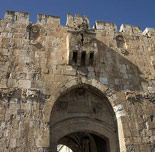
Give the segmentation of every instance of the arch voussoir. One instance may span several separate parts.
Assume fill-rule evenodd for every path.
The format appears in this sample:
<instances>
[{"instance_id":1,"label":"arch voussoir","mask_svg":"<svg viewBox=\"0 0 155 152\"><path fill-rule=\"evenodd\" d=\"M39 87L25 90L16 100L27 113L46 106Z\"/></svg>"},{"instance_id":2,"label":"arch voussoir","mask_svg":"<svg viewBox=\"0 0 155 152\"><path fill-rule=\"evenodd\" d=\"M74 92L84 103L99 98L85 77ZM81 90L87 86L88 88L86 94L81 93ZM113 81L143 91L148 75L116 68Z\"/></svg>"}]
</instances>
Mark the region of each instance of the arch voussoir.
<instances>
[{"instance_id":1,"label":"arch voussoir","mask_svg":"<svg viewBox=\"0 0 155 152\"><path fill-rule=\"evenodd\" d=\"M43 110L44 114L44 119L42 119L46 122L48 122L50 121L50 117L53 106L57 99L68 91L74 88L76 88L82 86L86 86L92 88L94 88L107 97L109 101L111 106L113 107L120 102L118 98L119 98L117 94L118 94L118 92L113 91L107 87L102 84L98 81L94 79L93 80L89 80L83 77L81 78L76 78L63 82L57 86L51 94L51 96L44 108ZM118 100L117 101L117 102L114 101Z\"/></svg>"}]
</instances>

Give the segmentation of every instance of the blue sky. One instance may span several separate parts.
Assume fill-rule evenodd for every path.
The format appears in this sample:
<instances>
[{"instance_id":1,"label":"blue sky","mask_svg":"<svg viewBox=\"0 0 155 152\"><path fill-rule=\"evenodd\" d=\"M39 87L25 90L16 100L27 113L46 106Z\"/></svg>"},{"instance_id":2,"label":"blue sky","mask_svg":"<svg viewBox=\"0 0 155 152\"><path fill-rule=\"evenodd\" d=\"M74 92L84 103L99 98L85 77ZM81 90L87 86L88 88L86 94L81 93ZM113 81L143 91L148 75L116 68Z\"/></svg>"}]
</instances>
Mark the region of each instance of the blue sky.
<instances>
[{"instance_id":1,"label":"blue sky","mask_svg":"<svg viewBox=\"0 0 155 152\"><path fill-rule=\"evenodd\" d=\"M37 18L37 14L41 13L42 14L46 14L60 16L61 18L61 24L65 25L66 21L66 15L67 13L71 13L72 15L77 14L86 15L88 16L92 27L96 19L97 20L117 23L118 27L122 24L128 24L140 26L142 30L146 27L151 27L155 28L155 0L0 0L0 18L3 18L5 10L25 11L30 13L30 21L35 22Z\"/></svg>"}]
</instances>

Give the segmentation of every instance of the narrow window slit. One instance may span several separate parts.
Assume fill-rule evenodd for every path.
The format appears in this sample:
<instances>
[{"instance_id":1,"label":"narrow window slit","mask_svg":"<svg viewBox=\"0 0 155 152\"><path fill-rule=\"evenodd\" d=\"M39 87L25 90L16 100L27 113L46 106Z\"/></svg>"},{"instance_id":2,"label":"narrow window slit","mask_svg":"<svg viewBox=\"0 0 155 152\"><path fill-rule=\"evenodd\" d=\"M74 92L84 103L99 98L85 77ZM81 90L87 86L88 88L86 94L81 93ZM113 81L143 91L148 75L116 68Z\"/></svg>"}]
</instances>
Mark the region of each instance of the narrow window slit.
<instances>
[{"instance_id":1,"label":"narrow window slit","mask_svg":"<svg viewBox=\"0 0 155 152\"><path fill-rule=\"evenodd\" d=\"M94 59L94 52L90 52L89 60L89 64L92 65L93 65Z\"/></svg>"},{"instance_id":2,"label":"narrow window slit","mask_svg":"<svg viewBox=\"0 0 155 152\"><path fill-rule=\"evenodd\" d=\"M150 115L151 122L154 122L154 115Z\"/></svg>"},{"instance_id":3,"label":"narrow window slit","mask_svg":"<svg viewBox=\"0 0 155 152\"><path fill-rule=\"evenodd\" d=\"M84 66L85 66L86 54L86 52L84 51L82 51L81 58L81 65Z\"/></svg>"},{"instance_id":4,"label":"narrow window slit","mask_svg":"<svg viewBox=\"0 0 155 152\"><path fill-rule=\"evenodd\" d=\"M17 14L15 17L15 20L18 20Z\"/></svg>"},{"instance_id":5,"label":"narrow window slit","mask_svg":"<svg viewBox=\"0 0 155 152\"><path fill-rule=\"evenodd\" d=\"M81 34L81 40L82 46L84 43L84 36L85 35Z\"/></svg>"},{"instance_id":6,"label":"narrow window slit","mask_svg":"<svg viewBox=\"0 0 155 152\"><path fill-rule=\"evenodd\" d=\"M78 55L77 51L73 51L73 59L72 57L73 63L77 64L75 63L77 63L77 59Z\"/></svg>"},{"instance_id":7,"label":"narrow window slit","mask_svg":"<svg viewBox=\"0 0 155 152\"><path fill-rule=\"evenodd\" d=\"M32 40L32 31L31 33L32 28L30 28L29 35L29 40Z\"/></svg>"}]
</instances>

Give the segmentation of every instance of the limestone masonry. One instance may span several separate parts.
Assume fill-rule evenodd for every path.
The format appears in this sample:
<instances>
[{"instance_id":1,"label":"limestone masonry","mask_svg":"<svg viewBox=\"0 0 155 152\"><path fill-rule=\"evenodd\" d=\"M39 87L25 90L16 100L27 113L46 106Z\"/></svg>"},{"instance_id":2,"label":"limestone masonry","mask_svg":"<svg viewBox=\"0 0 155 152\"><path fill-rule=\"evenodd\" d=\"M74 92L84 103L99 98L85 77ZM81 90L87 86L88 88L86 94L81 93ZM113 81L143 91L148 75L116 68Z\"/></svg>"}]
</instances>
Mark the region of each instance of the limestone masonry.
<instances>
[{"instance_id":1,"label":"limestone masonry","mask_svg":"<svg viewBox=\"0 0 155 152\"><path fill-rule=\"evenodd\" d=\"M114 23L96 21L94 27L90 29L88 16L82 17L78 15L73 16L68 13L66 26L60 25L60 18L56 16L38 14L36 23L29 22L29 13L6 11L4 19L0 19L0 152L57 152L57 145L62 144L68 146L75 152L155 152L155 28L147 28L142 32L139 26L126 25L122 24L119 31Z\"/></svg>"}]
</instances>

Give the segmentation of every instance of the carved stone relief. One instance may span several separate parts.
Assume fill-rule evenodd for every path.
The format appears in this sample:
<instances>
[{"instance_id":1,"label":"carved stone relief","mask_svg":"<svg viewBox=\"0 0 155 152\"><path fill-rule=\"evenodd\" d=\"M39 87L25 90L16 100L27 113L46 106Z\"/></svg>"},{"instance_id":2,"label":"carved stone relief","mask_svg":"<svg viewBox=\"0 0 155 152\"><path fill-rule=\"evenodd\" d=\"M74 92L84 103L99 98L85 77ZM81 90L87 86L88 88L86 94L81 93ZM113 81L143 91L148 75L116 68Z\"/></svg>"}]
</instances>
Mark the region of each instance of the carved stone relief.
<instances>
[{"instance_id":1,"label":"carved stone relief","mask_svg":"<svg viewBox=\"0 0 155 152\"><path fill-rule=\"evenodd\" d=\"M27 32L29 32L29 39L32 40L36 40L39 35L40 30L39 26L31 24L27 26Z\"/></svg>"}]
</instances>

